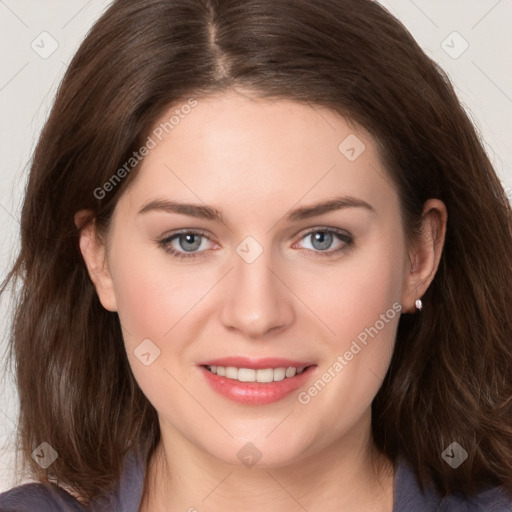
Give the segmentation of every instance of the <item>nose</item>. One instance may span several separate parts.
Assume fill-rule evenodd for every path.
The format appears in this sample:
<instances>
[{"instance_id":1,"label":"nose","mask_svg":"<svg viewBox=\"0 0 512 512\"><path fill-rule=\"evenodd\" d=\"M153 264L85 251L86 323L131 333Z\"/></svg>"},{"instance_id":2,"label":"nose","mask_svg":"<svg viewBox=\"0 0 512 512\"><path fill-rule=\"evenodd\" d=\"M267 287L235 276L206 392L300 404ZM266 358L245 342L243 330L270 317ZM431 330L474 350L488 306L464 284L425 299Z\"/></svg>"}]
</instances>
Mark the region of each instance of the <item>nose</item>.
<instances>
[{"instance_id":1,"label":"nose","mask_svg":"<svg viewBox=\"0 0 512 512\"><path fill-rule=\"evenodd\" d=\"M271 332L274 334L292 324L294 320L294 312L290 290L282 283L287 281L272 266L270 251L265 251L252 263L247 262L234 253L234 268L226 281L225 298L222 303L221 320L224 326L231 331L238 331L246 337L253 339L263 338Z\"/></svg>"}]
</instances>

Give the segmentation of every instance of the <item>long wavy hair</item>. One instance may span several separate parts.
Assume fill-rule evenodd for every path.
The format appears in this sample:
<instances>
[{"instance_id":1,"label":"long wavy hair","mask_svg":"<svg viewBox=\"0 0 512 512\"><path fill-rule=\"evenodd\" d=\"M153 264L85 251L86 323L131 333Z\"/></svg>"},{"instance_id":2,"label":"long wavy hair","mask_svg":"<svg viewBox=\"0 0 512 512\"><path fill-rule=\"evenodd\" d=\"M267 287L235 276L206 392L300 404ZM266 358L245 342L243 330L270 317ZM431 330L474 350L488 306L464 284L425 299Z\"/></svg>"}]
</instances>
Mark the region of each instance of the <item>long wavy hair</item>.
<instances>
[{"instance_id":1,"label":"long wavy hair","mask_svg":"<svg viewBox=\"0 0 512 512\"><path fill-rule=\"evenodd\" d=\"M157 413L137 385L127 359L118 315L102 308L80 253L74 215L79 210L89 210L99 229L107 231L115 203L141 167L138 162L113 186L104 186L145 142L155 121L171 106L233 88L253 91L257 97L290 99L328 108L365 127L379 144L380 156L399 194L403 226L410 242L417 236L422 205L428 198L440 198L449 210L446 240L438 272L423 298L424 308L420 315L401 315L394 354L386 377L372 405L372 435L377 448L394 461L401 455L412 466L423 486L433 482L442 494L457 492L470 495L487 486L498 485L512 493L512 215L509 203L476 130L456 96L448 77L421 49L403 25L375 1L364 0L116 0L91 29L69 65L33 155L21 216L21 244L19 253L1 288L3 293L11 284L16 291L9 347L19 393L19 448L24 466L39 482L53 481L74 491L85 504L110 490L119 479L126 454L132 449L151 455L160 439ZM55 448L60 456L44 471L30 455L43 440ZM441 457L442 451L455 440L468 452L468 459L454 470Z\"/></svg>"}]
</instances>

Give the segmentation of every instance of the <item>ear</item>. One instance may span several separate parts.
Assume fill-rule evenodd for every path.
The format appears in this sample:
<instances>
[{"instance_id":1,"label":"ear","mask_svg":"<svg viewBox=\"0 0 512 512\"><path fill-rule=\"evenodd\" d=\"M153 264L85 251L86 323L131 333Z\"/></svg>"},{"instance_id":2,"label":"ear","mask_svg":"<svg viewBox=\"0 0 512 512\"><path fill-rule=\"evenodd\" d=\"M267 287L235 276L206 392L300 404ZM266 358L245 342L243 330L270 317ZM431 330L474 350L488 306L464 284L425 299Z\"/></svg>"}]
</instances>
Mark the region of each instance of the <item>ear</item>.
<instances>
[{"instance_id":1,"label":"ear","mask_svg":"<svg viewBox=\"0 0 512 512\"><path fill-rule=\"evenodd\" d=\"M100 301L104 308L110 311L117 311L117 303L114 291L113 283L107 263L107 257L106 244L101 238L96 228L95 219L91 217L91 212L85 210L81 210L75 214L74 221L76 226L79 231L79 246L90 277L95 287Z\"/></svg>"},{"instance_id":2,"label":"ear","mask_svg":"<svg viewBox=\"0 0 512 512\"><path fill-rule=\"evenodd\" d=\"M409 263L402 293L402 311L411 313L415 312L415 301L423 296L431 283L437 271L444 245L447 221L447 210L445 205L440 199L430 199L424 203L421 225L421 234L419 238L411 243L411 248L409 252Z\"/></svg>"}]
</instances>

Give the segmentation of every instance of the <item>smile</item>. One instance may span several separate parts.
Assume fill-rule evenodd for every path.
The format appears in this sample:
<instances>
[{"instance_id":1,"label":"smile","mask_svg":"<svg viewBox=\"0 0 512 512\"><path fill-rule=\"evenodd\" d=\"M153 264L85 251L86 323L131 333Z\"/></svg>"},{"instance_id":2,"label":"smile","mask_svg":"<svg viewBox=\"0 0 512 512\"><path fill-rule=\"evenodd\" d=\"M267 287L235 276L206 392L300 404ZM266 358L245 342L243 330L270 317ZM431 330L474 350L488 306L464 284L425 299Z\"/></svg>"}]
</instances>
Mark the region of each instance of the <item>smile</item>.
<instances>
[{"instance_id":1,"label":"smile","mask_svg":"<svg viewBox=\"0 0 512 512\"><path fill-rule=\"evenodd\" d=\"M206 361L198 366L210 388L218 394L236 403L250 405L263 405L279 401L304 385L314 375L317 365L309 362L276 358L254 359L242 357L229 357L221 359Z\"/></svg>"},{"instance_id":2,"label":"smile","mask_svg":"<svg viewBox=\"0 0 512 512\"><path fill-rule=\"evenodd\" d=\"M283 367L259 369L245 368L239 368L231 366L225 367L212 365L205 368L210 371L210 372L219 376L224 377L242 382L252 382L267 383L281 381L287 378L291 378L302 373L304 371L305 367L298 368L291 366L287 368Z\"/></svg>"}]
</instances>

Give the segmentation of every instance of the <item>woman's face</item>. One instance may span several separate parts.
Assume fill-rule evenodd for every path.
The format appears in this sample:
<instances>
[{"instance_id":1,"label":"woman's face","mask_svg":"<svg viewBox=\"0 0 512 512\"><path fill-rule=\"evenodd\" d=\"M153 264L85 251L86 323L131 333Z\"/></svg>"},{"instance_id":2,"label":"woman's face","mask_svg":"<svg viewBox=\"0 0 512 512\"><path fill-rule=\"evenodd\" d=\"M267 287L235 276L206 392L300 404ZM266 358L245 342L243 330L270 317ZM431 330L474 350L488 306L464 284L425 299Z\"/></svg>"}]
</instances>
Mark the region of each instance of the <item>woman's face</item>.
<instances>
[{"instance_id":1,"label":"woman's face","mask_svg":"<svg viewBox=\"0 0 512 512\"><path fill-rule=\"evenodd\" d=\"M370 405L386 373L393 350L401 303L407 310L417 297L410 293L410 265L396 191L380 161L372 138L330 111L295 102L252 99L231 93L198 100L196 107L183 110L166 135L159 125L169 120L178 106L166 112L150 135L153 142L138 174L116 205L108 238L108 275L97 289L105 308L118 311L130 364L141 389L158 412L164 440L190 445L225 462L237 464L285 465L327 449L335 443L352 443L369 433ZM214 375L204 366L247 368L241 371L228 369L228 376ZM214 209L223 220L211 214Z\"/></svg>"}]
</instances>

